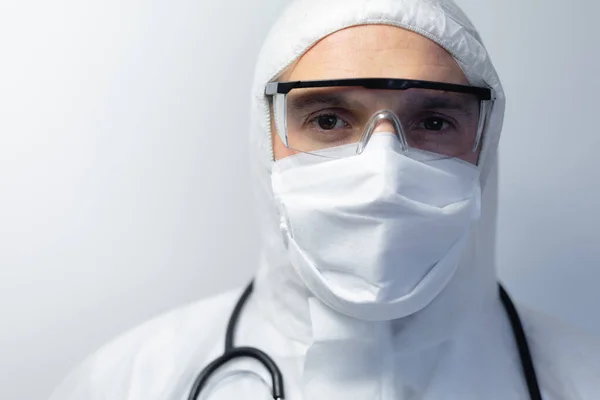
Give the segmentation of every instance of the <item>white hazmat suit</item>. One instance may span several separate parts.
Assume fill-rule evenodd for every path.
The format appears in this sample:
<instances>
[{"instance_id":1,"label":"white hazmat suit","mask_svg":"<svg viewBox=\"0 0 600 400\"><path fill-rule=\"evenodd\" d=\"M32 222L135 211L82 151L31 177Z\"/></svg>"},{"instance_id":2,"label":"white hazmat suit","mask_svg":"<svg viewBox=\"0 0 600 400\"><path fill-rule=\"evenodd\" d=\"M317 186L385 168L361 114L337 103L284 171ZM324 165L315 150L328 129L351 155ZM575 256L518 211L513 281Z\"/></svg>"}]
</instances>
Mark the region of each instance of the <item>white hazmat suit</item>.
<instances>
[{"instance_id":1,"label":"white hazmat suit","mask_svg":"<svg viewBox=\"0 0 600 400\"><path fill-rule=\"evenodd\" d=\"M414 400L465 399L507 400L529 398L511 326L499 298L494 260L497 185L496 154L504 113L505 97L497 74L475 28L458 7L448 0L300 0L292 2L268 35L258 61L253 88L250 130L262 237L261 257L253 292L242 314L236 336L236 345L257 347L271 356L282 370L288 400L383 400L391 399ZM389 321L370 321L344 316L311 289L293 266L280 229L280 215L274 200L271 177L274 160L271 139L269 103L264 93L266 82L275 81L282 72L322 38L341 29L364 24L390 24L422 34L447 50L455 59L472 85L491 87L496 99L485 128L480 177L482 190L481 218L472 226L457 269L434 297L402 317ZM185 400L197 373L222 352L226 325L241 289L182 307L128 332L90 357L58 387L50 400ZM555 321L518 306L531 350L544 400L600 400L600 346L591 339ZM212 399L266 399L269 393L247 374L227 379L214 388ZM270 382L268 374L255 361L243 360L230 363L213 378L215 383L232 371L253 370Z\"/></svg>"}]
</instances>

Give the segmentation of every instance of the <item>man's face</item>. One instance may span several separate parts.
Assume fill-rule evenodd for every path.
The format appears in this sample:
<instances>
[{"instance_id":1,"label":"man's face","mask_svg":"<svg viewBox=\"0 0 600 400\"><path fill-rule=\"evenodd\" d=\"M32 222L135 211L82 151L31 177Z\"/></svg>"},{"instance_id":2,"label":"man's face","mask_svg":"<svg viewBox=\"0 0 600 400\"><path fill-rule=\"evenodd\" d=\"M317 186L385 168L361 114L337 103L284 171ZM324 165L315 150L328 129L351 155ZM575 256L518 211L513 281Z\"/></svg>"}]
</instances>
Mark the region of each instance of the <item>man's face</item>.
<instances>
[{"instance_id":1,"label":"man's face","mask_svg":"<svg viewBox=\"0 0 600 400\"><path fill-rule=\"evenodd\" d=\"M416 33L396 27L385 25L365 25L348 28L334 33L323 39L308 51L280 77L279 81L361 78L397 78L423 80L466 85L470 84L453 58L447 51L432 41ZM275 158L280 159L298 152L286 147L277 133L276 128L271 117L272 140ZM473 163L477 162L478 152L470 152L460 158ZM376 131L390 131L394 128L389 121L384 121L378 126Z\"/></svg>"}]
</instances>

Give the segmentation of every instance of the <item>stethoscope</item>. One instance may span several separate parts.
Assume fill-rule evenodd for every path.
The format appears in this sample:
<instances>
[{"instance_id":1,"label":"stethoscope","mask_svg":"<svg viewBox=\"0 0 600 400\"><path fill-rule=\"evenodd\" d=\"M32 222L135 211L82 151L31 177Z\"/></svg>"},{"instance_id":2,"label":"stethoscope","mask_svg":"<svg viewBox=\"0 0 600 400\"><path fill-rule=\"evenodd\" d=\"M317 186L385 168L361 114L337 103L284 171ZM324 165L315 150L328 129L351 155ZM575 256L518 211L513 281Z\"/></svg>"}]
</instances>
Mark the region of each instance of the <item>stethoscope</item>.
<instances>
[{"instance_id":1,"label":"stethoscope","mask_svg":"<svg viewBox=\"0 0 600 400\"><path fill-rule=\"evenodd\" d=\"M232 360L239 358L251 358L257 360L269 371L272 381L272 396L274 400L284 400L284 393L283 376L275 362L265 352L253 347L234 347L234 336L241 312L247 300L253 289L253 282L250 282L238 300L231 314L227 327L225 339L225 349L223 354L205 367L197 377L188 396L188 400L196 400L206 385L210 377L222 366ZM531 400L542 400L541 394L530 351L522 324L514 305L504 288L499 283L499 294L503 305L508 315L516 342L520 358L522 369Z\"/></svg>"}]
</instances>

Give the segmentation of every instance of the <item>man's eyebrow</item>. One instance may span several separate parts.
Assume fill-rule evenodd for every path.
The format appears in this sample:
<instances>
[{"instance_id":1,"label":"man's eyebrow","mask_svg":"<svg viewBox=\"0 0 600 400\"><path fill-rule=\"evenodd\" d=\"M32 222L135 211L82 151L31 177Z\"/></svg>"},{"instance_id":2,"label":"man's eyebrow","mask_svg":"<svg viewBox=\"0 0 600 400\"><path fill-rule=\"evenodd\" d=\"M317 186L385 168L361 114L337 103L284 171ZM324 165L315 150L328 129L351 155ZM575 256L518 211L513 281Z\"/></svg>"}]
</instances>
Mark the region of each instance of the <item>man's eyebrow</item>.
<instances>
[{"instance_id":1,"label":"man's eyebrow","mask_svg":"<svg viewBox=\"0 0 600 400\"><path fill-rule=\"evenodd\" d=\"M419 96L409 103L413 107L428 109L435 109L454 110L459 111L467 115L472 115L480 110L477 108L478 102L475 98L464 96L437 96L434 95L430 96Z\"/></svg>"},{"instance_id":2,"label":"man's eyebrow","mask_svg":"<svg viewBox=\"0 0 600 400\"><path fill-rule=\"evenodd\" d=\"M351 101L345 96L338 93L314 92L310 93L305 93L292 96L288 96L288 107L293 110L300 110L313 108L316 106L322 106L346 108L352 107L353 102Z\"/></svg>"},{"instance_id":3,"label":"man's eyebrow","mask_svg":"<svg viewBox=\"0 0 600 400\"><path fill-rule=\"evenodd\" d=\"M446 94L442 95L428 94L415 95L413 99L407 92L399 91L399 96L408 96L403 102L406 108L411 109L417 108L433 110L454 110L466 115L473 115L479 111L477 99L470 96ZM359 109L365 106L359 101L354 101L348 96L343 93L330 92L324 91L309 91L311 92L299 93L288 97L288 109L291 111L303 111L312 109L318 107L336 107L348 109Z\"/></svg>"}]
</instances>

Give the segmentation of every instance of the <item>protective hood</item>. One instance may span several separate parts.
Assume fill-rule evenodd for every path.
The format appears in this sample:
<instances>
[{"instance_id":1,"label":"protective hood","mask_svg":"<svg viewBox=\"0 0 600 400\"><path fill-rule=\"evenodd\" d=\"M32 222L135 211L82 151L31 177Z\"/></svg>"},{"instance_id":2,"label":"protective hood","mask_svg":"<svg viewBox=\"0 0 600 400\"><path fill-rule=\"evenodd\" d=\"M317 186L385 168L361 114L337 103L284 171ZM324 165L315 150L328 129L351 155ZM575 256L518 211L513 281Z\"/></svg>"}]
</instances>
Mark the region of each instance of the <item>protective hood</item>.
<instances>
[{"instance_id":1,"label":"protective hood","mask_svg":"<svg viewBox=\"0 0 600 400\"><path fill-rule=\"evenodd\" d=\"M442 0L298 0L291 3L269 33L259 55L253 84L250 135L257 194L258 219L262 240L260 267L256 279L255 296L262 310L286 336L305 342L310 341L311 331L309 300L313 295L306 288L292 267L282 237L279 225L280 218L271 187L271 172L274 161L271 137L269 104L264 92L266 83L273 81L321 39L339 30L353 26L371 24L381 24L397 26L423 35L447 50L454 58L471 84L492 88L495 101L486 124L480 164L483 193L482 219L472 228L467 248L457 271L447 286L429 306L408 318L413 321L439 320L438 316L451 314L456 316L452 324L460 320L459 315L468 313L463 304L480 305L496 295L494 252L497 187L496 170L497 148L503 121L505 102L504 93L498 77L479 35L467 17L452 1ZM417 332L426 327L411 321L411 325ZM439 325L434 330L449 330ZM408 321L397 321L404 324Z\"/></svg>"}]
</instances>

